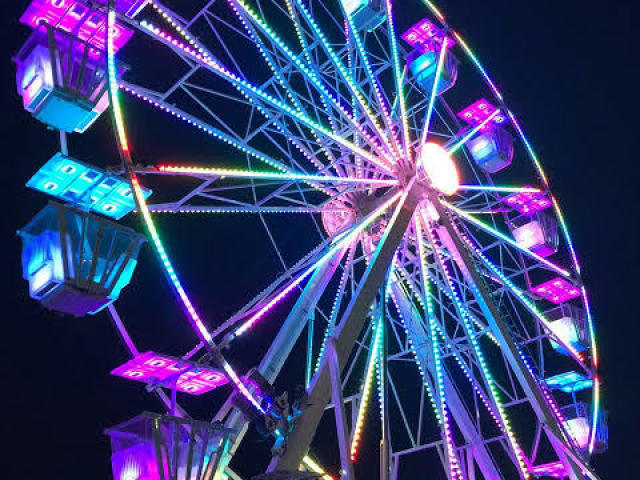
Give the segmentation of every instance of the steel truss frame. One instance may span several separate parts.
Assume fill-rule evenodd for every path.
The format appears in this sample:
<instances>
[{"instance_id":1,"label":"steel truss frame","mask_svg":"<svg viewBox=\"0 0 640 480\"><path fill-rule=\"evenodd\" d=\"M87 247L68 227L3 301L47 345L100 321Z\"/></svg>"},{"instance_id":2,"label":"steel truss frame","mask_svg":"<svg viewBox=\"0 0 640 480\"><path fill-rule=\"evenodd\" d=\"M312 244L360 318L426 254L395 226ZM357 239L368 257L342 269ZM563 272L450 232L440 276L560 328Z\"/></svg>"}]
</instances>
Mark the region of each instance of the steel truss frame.
<instances>
[{"instance_id":1,"label":"steel truss frame","mask_svg":"<svg viewBox=\"0 0 640 480\"><path fill-rule=\"evenodd\" d=\"M386 282L396 310L384 306L390 348L384 377L388 387L388 402L398 411L402 433L390 427L383 442L389 447L388 465L382 470L397 479L403 456L429 450L436 450L450 478L456 476L450 464L458 462L461 479L476 479L476 465L484 478L506 478L504 457L518 471L519 454L511 442L504 420L487 429L486 408L494 417L496 411L529 405L538 417L530 451L535 455L542 443L542 430L548 430L551 445L573 480L594 477L543 396L539 380L545 377L545 342L554 335L539 321L532 321L522 299L504 284L490 288L491 273L474 257L459 236L463 233L482 255L496 260L497 267L510 282L530 287L532 273L550 269L498 237L491 236L451 216L431 189L427 195L412 181L397 188L404 192L378 245L365 247L364 233L315 269L305 286L298 285L299 297L257 370L270 382L274 382L303 330L318 320L326 322L329 355L321 356L318 369L309 382L310 401L289 437L289 446L283 455L274 457L269 469L298 469L333 393L333 406L351 399L353 416L364 404L361 392L335 391L340 382L346 391L355 380L358 360L369 351L370 328L363 331L373 303L387 301L379 292ZM391 159L402 153L389 132L402 130L399 119L406 118L407 129L398 135L409 151L417 150L431 102L405 70L402 74L408 106L402 107L401 94L379 87L374 79L394 75L394 60L386 45L392 29L388 21L358 41L348 24L345 42L319 40L314 25L299 18L309 14L298 0L287 0L290 11L277 4L280 14L291 16L303 50L295 57L259 19L274 9L274 2L258 1L254 10L243 9L244 2L230 0L241 22L232 23L218 12L222 0L212 0L186 19L156 2L200 47L197 57L141 21L121 19L172 51L183 66L175 79L159 90L122 81L121 88L178 117L244 153L248 170L264 162L286 174L337 176L341 181L289 180L224 183L225 175L198 171L164 171L138 164L135 172L148 178L157 175L186 177L197 185L177 200L148 205L151 212L257 214L282 264L282 275L212 333L215 338L227 335L234 327L276 299L286 284L319 259L348 229L327 237L316 215L331 210L332 202L370 193L374 182L394 178ZM296 264L288 265L268 225L267 215L283 213L311 215L320 244ZM253 89L233 80L223 70L211 67L212 62L231 66L241 79L248 78L241 59L233 55L227 37L256 46L269 69L259 72L266 78ZM425 434L429 394L436 409L448 408L464 442L447 453L447 441ZM445 98L438 97L428 135L450 146L460 138L461 126ZM418 414L404 407L393 365L416 361L421 373ZM452 205L463 210L493 210L501 206L501 196L493 191L458 193ZM249 426L229 398L214 418L239 431L228 457L232 457ZM475 345L498 342L503 375L491 383L482 373L484 361ZM343 471L350 480L354 475L346 449L349 432L345 412L336 408ZM246 114L242 130L219 114L220 101L235 105ZM336 272L343 275L334 308L327 312L320 302ZM481 172L463 149L459 153L476 184L492 185L491 177ZM320 2L313 5L317 13L343 32L344 25ZM137 351L113 306L109 310L132 355ZM456 364L469 379L470 397L457 387ZM425 200L436 208L440 224L424 218ZM425 320L430 301L437 312L437 332ZM512 214L491 215L490 227L500 229ZM415 242L425 242L429 259L424 269ZM185 415L175 401L156 389L165 404ZM446 404L437 398L439 376L444 378ZM527 347L536 376L521 357L521 349ZM372 48L369 57L364 59L359 42ZM436 371L434 354L443 360L443 372ZM185 359L198 354L201 344L187 351ZM342 104L352 106L352 117L340 110ZM444 422L439 418L437 436L444 435ZM415 167L415 160L406 157L404 168ZM319 79L336 79L318 88ZM433 292L425 291L424 277L432 286ZM282 106L291 104L303 117ZM363 184L343 178L369 179ZM349 66L346 74L339 67L339 62ZM570 272L573 280L579 282L578 272ZM344 86L350 74L354 84ZM496 460L496 447L504 458ZM363 105L374 106L372 115ZM500 392L501 405L492 389ZM431 235L421 229L435 228ZM529 301L540 300L527 293ZM408 53L398 46L401 57Z\"/></svg>"}]
</instances>

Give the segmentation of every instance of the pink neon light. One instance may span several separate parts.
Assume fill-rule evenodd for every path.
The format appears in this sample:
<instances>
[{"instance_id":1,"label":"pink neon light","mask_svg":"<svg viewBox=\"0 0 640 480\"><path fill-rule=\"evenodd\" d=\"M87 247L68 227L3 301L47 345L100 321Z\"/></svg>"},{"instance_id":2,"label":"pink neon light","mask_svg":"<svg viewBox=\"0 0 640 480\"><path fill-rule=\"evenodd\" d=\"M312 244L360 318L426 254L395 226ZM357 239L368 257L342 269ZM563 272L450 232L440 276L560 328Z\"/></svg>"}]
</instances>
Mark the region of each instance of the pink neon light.
<instances>
[{"instance_id":1,"label":"pink neon light","mask_svg":"<svg viewBox=\"0 0 640 480\"><path fill-rule=\"evenodd\" d=\"M538 465L528 467L531 474L543 476L548 476L559 479L568 477L568 473L565 468L561 461Z\"/></svg>"},{"instance_id":2,"label":"pink neon light","mask_svg":"<svg viewBox=\"0 0 640 480\"><path fill-rule=\"evenodd\" d=\"M21 17L20 22L35 29L46 23L65 31L74 33L82 40L86 41L101 50L105 49L106 18L102 13L92 10L80 0L33 0ZM116 52L126 44L133 35L133 30L119 24L115 24L113 32L114 48ZM122 5L122 9L131 8L132 0L116 2Z\"/></svg>"},{"instance_id":3,"label":"pink neon light","mask_svg":"<svg viewBox=\"0 0 640 480\"><path fill-rule=\"evenodd\" d=\"M508 205L523 214L527 214L531 215L537 211L541 211L551 207L552 203L550 199L542 192L524 192L513 194L504 198L503 201ZM526 188L531 188L527 184Z\"/></svg>"},{"instance_id":4,"label":"pink neon light","mask_svg":"<svg viewBox=\"0 0 640 480\"><path fill-rule=\"evenodd\" d=\"M200 395L227 383L227 379L222 372L206 367L199 367L190 362L186 362L178 359L148 351L139 355L112 371L111 374L132 380L161 385L171 389L175 380L177 390L188 394Z\"/></svg>"},{"instance_id":5,"label":"pink neon light","mask_svg":"<svg viewBox=\"0 0 640 480\"><path fill-rule=\"evenodd\" d=\"M493 115L498 109L485 99L481 98L458 113L457 116L468 124L474 126L480 125ZM506 117L499 112L491 121L484 126L481 130L486 131L491 129L493 125L499 125L506 122Z\"/></svg>"},{"instance_id":6,"label":"pink neon light","mask_svg":"<svg viewBox=\"0 0 640 480\"><path fill-rule=\"evenodd\" d=\"M433 47L433 43L442 43L443 35L442 30L430 21L425 18L414 25L400 37L413 47L424 52L430 51ZM456 42L451 38L447 36L446 48L450 48L454 46Z\"/></svg>"},{"instance_id":7,"label":"pink neon light","mask_svg":"<svg viewBox=\"0 0 640 480\"><path fill-rule=\"evenodd\" d=\"M531 291L555 304L559 304L580 296L580 292L579 288L564 279L560 277L558 277L532 288Z\"/></svg>"}]
</instances>

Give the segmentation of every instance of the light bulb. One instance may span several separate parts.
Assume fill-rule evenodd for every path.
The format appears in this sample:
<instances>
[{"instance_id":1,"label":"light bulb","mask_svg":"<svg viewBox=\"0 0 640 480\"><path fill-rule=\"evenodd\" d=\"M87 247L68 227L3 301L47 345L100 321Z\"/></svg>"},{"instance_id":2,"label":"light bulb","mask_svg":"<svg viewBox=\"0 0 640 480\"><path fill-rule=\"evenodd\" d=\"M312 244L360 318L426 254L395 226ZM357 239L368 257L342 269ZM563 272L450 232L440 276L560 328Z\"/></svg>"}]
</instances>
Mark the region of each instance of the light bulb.
<instances>
[{"instance_id":1,"label":"light bulb","mask_svg":"<svg viewBox=\"0 0 640 480\"><path fill-rule=\"evenodd\" d=\"M441 146L432 142L428 142L422 146L420 153L420 162L431 182L432 186L445 195L452 195L458 190L459 184L459 176L454 161L445 149Z\"/></svg>"}]
</instances>

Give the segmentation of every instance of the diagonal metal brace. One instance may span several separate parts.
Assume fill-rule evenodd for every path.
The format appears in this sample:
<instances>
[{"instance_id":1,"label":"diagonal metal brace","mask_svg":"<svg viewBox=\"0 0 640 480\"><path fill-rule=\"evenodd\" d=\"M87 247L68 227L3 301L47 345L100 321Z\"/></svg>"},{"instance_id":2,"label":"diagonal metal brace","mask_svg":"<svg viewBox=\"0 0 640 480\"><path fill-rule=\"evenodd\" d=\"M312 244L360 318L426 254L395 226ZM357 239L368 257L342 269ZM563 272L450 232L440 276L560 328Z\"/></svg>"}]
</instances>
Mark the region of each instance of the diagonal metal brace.
<instances>
[{"instance_id":1,"label":"diagonal metal brace","mask_svg":"<svg viewBox=\"0 0 640 480\"><path fill-rule=\"evenodd\" d=\"M369 309L386 278L387 273L392 263L395 253L405 234L417 205L419 198L411 183L401 199L353 297L346 309L334 335L336 352L340 372L344 368L355 343L365 323ZM274 456L267 471L281 470L293 472L297 469L308 449L331 396L331 383L329 366L325 357L312 381L308 393L308 404L298 419L294 430L290 433L286 452L281 456Z\"/></svg>"}]
</instances>

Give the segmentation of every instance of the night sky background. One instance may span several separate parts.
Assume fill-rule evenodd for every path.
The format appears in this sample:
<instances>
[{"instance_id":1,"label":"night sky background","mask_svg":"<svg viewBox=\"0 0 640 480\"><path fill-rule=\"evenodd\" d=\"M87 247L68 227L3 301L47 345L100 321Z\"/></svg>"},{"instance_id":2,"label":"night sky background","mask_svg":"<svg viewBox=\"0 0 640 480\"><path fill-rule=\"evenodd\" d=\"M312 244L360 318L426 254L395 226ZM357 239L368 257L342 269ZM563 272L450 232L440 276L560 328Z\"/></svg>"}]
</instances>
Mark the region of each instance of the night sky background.
<instances>
[{"instance_id":1,"label":"night sky background","mask_svg":"<svg viewBox=\"0 0 640 480\"><path fill-rule=\"evenodd\" d=\"M583 278L590 292L599 343L604 408L609 411L610 450L593 461L603 480L637 479L640 379L637 354L640 337L638 298L639 177L640 170L636 151L640 137L638 122L640 108L637 15L630 1L603 2L577 1L442 0L438 2L451 24L465 36L505 95L541 158L566 215L584 268ZM15 234L46 202L43 196L23 187L26 181L57 149L56 136L26 114L15 90L15 69L11 60L30 31L17 22L28 1L2 1L1 45L2 141L4 152L2 243L2 331L0 335L2 402L0 465L0 478L26 480L46 478L106 480L111 478L109 442L101 431L144 410L159 410L159 406L141 387L107 375L127 357L105 313L81 319L63 318L47 312L29 298L27 284L21 277L19 240ZM188 345L193 340L187 326L174 321L178 314L147 245L131 286L123 292L121 306L141 347L168 353L179 353L174 344ZM167 234L169 249L205 311L227 298L230 312L244 299L236 293L242 285L226 279L240 268L250 268L254 274L276 263L267 255L261 264L237 266L231 258L211 258L201 261L180 245L180 240L204 227L203 219L187 221L176 239ZM86 136L70 139L72 155L103 166L118 162L106 114ZM131 128L134 150L146 140L171 133L175 141L168 152L156 150L170 157L202 141L185 129L174 129L172 120L160 119ZM233 233L212 228L200 240L200 248L224 246ZM247 368L255 361L247 357L239 366ZM160 296L166 297L159 308L153 300ZM208 140L199 151L216 144ZM201 403L196 408L212 411ZM247 239L257 233L245 231Z\"/></svg>"}]
</instances>

